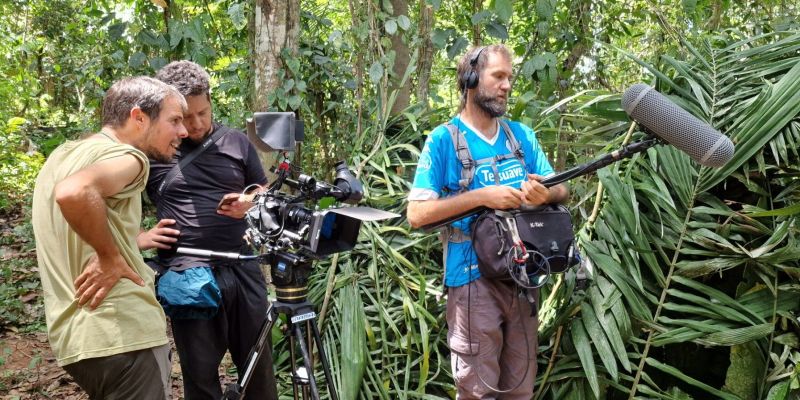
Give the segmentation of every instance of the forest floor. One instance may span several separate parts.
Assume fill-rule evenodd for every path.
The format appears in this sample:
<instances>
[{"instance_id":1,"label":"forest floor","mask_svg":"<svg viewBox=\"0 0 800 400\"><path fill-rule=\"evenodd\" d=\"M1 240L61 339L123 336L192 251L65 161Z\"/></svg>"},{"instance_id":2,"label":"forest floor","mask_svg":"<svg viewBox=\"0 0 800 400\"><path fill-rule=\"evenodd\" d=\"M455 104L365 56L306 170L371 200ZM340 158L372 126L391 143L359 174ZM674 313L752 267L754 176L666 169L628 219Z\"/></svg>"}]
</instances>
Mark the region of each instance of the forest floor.
<instances>
[{"instance_id":1,"label":"forest floor","mask_svg":"<svg viewBox=\"0 0 800 400\"><path fill-rule=\"evenodd\" d=\"M0 400L55 399L71 400L88 399L88 395L82 391L65 370L58 366L47 339L42 295L30 226L21 215L0 215ZM173 400L183 399L181 371L176 351L170 334L173 363L171 375ZM220 367L220 381L223 386L235 379L235 370L227 353Z\"/></svg>"}]
</instances>

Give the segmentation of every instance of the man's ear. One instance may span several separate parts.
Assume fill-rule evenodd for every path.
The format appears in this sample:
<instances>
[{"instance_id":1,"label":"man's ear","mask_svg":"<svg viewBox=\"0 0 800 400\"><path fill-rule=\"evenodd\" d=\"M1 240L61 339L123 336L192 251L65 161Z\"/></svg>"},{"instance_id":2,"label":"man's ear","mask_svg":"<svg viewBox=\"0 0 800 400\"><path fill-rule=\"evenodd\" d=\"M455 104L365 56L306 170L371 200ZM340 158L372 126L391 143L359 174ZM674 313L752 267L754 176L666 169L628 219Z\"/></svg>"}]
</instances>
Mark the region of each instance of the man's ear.
<instances>
[{"instance_id":1,"label":"man's ear","mask_svg":"<svg viewBox=\"0 0 800 400\"><path fill-rule=\"evenodd\" d=\"M149 116L139 107L133 107L130 112L130 121L136 125L137 127L144 128L149 121Z\"/></svg>"}]
</instances>

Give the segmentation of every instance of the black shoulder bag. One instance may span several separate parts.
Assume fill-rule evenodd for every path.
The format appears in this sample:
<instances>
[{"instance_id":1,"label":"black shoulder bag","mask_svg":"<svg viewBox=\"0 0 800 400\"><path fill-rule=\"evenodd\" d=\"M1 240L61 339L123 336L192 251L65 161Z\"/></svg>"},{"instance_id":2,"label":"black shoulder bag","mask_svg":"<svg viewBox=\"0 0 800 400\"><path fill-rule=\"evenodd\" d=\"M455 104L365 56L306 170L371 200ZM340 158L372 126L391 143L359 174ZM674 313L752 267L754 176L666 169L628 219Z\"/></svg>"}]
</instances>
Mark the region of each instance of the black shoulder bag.
<instances>
[{"instance_id":1,"label":"black shoulder bag","mask_svg":"<svg viewBox=\"0 0 800 400\"><path fill-rule=\"evenodd\" d=\"M156 292L158 301L162 306L166 315L173 319L210 319L216 314L221 303L221 293L211 267L196 267L181 271L165 268L157 258L147 262L157 273ZM156 191L160 197L179 172L189 164L214 143L232 130L225 127L217 126L214 133L204 140L202 144L184 156L166 175ZM186 293L194 293L187 297Z\"/></svg>"},{"instance_id":2,"label":"black shoulder bag","mask_svg":"<svg viewBox=\"0 0 800 400\"><path fill-rule=\"evenodd\" d=\"M481 275L489 278L506 280L511 279L524 286L541 286L549 273L560 273L577 264L580 260L575 244L573 228L569 211L563 205L546 205L535 208L525 208L506 211L496 210L485 210L472 224L473 246L478 259L478 267ZM539 279L542 284L535 284Z\"/></svg>"}]
</instances>

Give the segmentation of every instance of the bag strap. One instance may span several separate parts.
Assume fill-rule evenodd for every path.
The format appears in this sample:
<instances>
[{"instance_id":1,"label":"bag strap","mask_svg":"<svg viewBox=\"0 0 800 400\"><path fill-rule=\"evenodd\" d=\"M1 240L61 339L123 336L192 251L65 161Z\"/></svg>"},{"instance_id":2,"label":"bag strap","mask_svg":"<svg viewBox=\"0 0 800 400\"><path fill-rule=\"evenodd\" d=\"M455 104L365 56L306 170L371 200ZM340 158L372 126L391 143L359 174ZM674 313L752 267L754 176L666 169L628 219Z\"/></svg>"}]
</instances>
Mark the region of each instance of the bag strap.
<instances>
[{"instance_id":1,"label":"bag strap","mask_svg":"<svg viewBox=\"0 0 800 400\"><path fill-rule=\"evenodd\" d=\"M213 134L208 137L196 148L184 156L167 174L162 181L157 190L159 197L162 195L165 190L180 171L188 165L198 156L214 143L231 131L232 130L221 125L218 125Z\"/></svg>"},{"instance_id":2,"label":"bag strap","mask_svg":"<svg viewBox=\"0 0 800 400\"><path fill-rule=\"evenodd\" d=\"M515 157L520 161L521 165L525 168L524 154L524 150L522 148L513 131L505 120L499 119L498 121L503 128L505 132L511 146L511 150Z\"/></svg>"},{"instance_id":3,"label":"bag strap","mask_svg":"<svg viewBox=\"0 0 800 400\"><path fill-rule=\"evenodd\" d=\"M480 160L477 163L472 156L464 134L460 132L458 128L453 123L448 121L445 125L451 138L456 155L461 165L461 170L459 182L459 194L467 191L473 180L475 173L475 169L478 163L493 160L498 161L513 157L517 158L522 166L526 168L524 157L524 152L515 134L506 121L502 119L498 119L500 126L504 131L511 147L511 155L498 156ZM440 232L440 238L444 247L444 262L447 266L447 246L448 242L462 243L471 240L470 235L465 233L461 230L450 225L445 225ZM494 165L494 176L497 181L499 177L496 165Z\"/></svg>"},{"instance_id":4,"label":"bag strap","mask_svg":"<svg viewBox=\"0 0 800 400\"><path fill-rule=\"evenodd\" d=\"M512 157L507 155L501 156L497 156L475 161L472 156L464 134L460 132L452 122L445 123L449 133L458 159L462 167L459 182L459 194L467 191L473 180L476 166L485 161L489 161L493 160L497 161L504 160ZM498 119L500 126L504 131L511 147L511 155L516 158L525 169L524 152L515 134L506 121L502 119ZM495 165L495 179L499 180Z\"/></svg>"},{"instance_id":5,"label":"bag strap","mask_svg":"<svg viewBox=\"0 0 800 400\"><path fill-rule=\"evenodd\" d=\"M459 193L466 192L473 179L476 164L473 159L465 137L452 122L445 123L445 125L449 133L458 159L462 167L461 172L461 177L459 180Z\"/></svg>"}]
</instances>

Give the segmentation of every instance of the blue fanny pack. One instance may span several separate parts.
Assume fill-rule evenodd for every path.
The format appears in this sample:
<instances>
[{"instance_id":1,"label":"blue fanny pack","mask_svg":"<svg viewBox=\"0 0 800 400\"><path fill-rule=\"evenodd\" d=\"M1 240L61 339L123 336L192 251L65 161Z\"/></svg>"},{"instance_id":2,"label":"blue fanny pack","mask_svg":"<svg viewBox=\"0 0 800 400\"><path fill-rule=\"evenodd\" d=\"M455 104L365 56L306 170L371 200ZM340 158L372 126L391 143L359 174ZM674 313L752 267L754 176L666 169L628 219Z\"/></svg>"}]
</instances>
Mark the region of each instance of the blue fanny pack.
<instances>
[{"instance_id":1,"label":"blue fanny pack","mask_svg":"<svg viewBox=\"0 0 800 400\"><path fill-rule=\"evenodd\" d=\"M199 266L180 271L168 270L158 279L157 296L167 316L173 319L211 319L216 315L221 301L221 293L213 272L212 268L207 266Z\"/></svg>"}]
</instances>

